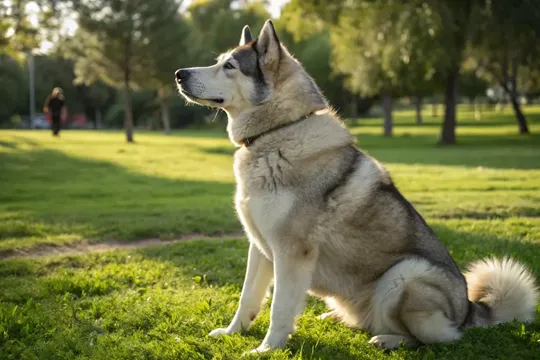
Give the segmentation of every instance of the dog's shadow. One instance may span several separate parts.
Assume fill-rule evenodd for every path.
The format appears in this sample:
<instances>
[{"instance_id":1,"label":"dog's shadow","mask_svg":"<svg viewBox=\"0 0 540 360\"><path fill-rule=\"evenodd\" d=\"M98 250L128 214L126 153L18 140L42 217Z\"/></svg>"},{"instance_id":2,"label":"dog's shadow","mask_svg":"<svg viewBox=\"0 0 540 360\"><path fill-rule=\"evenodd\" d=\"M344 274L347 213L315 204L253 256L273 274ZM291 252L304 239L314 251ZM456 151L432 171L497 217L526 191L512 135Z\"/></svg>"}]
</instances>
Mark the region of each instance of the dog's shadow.
<instances>
[{"instance_id":1,"label":"dog's shadow","mask_svg":"<svg viewBox=\"0 0 540 360\"><path fill-rule=\"evenodd\" d=\"M292 335L287 343L285 350L288 354L289 358L300 359L325 359L356 360L360 358L359 353L362 353L363 347L350 344L344 344L337 341L332 341L325 339L319 339L315 336L296 333ZM243 334L253 340L262 341L266 333L263 329L251 329ZM265 354L259 354L252 358L261 359L268 359L272 358L272 352Z\"/></svg>"},{"instance_id":2,"label":"dog's shadow","mask_svg":"<svg viewBox=\"0 0 540 360\"><path fill-rule=\"evenodd\" d=\"M285 348L288 358L301 359L333 359L346 360L370 358L367 354L371 355L377 353L384 356L385 351L376 348L368 343L370 335L366 330L350 328L338 320L327 319L319 320L317 316L327 311L323 302L313 297L308 297L306 312L298 320L298 330L290 336ZM243 331L242 335L257 343L262 342L269 328L269 300L261 314L248 330ZM272 359L272 353L256 355L255 359Z\"/></svg>"}]
</instances>

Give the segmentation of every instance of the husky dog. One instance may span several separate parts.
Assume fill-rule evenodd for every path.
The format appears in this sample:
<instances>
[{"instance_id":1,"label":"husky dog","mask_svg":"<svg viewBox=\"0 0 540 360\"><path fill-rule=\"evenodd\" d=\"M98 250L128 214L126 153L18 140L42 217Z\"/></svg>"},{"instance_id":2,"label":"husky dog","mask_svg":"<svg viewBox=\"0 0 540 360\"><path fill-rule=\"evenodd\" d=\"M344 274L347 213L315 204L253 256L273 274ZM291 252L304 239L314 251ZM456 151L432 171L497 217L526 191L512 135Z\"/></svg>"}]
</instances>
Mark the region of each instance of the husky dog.
<instances>
[{"instance_id":1,"label":"husky dog","mask_svg":"<svg viewBox=\"0 0 540 360\"><path fill-rule=\"evenodd\" d=\"M403 344L414 345L456 341L462 334L462 330L474 326L485 326L513 320L529 321L534 319L538 293L533 275L522 265L511 259L488 259L472 264L467 274L462 274L446 249L420 215L395 187L387 171L375 160L357 149L354 139L332 110L313 80L280 42L271 21L267 21L255 41L247 25L243 30L239 47L220 56L214 66L180 69L175 74L180 92L188 101L224 109L228 115L227 130L231 141L239 147L234 156L234 171L237 182L236 209L250 242L246 274L238 310L228 327L212 330L211 336L230 335L248 327L257 315L272 280L274 289L269 330L255 353L283 347L294 328L295 318L303 312L307 292L324 299L332 311L322 316L338 318L353 326L367 329L373 336L369 343L391 350Z\"/></svg>"}]
</instances>

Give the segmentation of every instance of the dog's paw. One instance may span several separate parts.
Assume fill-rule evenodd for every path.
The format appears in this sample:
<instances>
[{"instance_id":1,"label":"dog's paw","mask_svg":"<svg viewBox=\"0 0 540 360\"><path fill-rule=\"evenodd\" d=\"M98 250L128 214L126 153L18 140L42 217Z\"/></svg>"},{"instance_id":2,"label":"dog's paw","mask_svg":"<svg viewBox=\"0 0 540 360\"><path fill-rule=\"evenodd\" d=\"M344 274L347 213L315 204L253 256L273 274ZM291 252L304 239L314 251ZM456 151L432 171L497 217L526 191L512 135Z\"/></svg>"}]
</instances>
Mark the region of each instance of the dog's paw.
<instances>
[{"instance_id":1,"label":"dog's paw","mask_svg":"<svg viewBox=\"0 0 540 360\"><path fill-rule=\"evenodd\" d=\"M330 311L318 316L318 319L321 320L329 319L333 320L333 319L337 318L337 313L334 309L333 311Z\"/></svg>"},{"instance_id":2,"label":"dog's paw","mask_svg":"<svg viewBox=\"0 0 540 360\"><path fill-rule=\"evenodd\" d=\"M217 338L225 335L231 335L232 332L227 329L229 328L219 328L212 330L209 334L209 336Z\"/></svg>"},{"instance_id":3,"label":"dog's paw","mask_svg":"<svg viewBox=\"0 0 540 360\"><path fill-rule=\"evenodd\" d=\"M256 355L265 353L271 351L272 349L269 345L265 344L261 344L259 347L243 354L242 357L245 357L251 355Z\"/></svg>"},{"instance_id":4,"label":"dog's paw","mask_svg":"<svg viewBox=\"0 0 540 360\"><path fill-rule=\"evenodd\" d=\"M369 342L371 344L380 348L390 350L397 349L402 343L405 345L412 345L412 341L408 338L404 336L398 335L378 335L372 337Z\"/></svg>"}]
</instances>

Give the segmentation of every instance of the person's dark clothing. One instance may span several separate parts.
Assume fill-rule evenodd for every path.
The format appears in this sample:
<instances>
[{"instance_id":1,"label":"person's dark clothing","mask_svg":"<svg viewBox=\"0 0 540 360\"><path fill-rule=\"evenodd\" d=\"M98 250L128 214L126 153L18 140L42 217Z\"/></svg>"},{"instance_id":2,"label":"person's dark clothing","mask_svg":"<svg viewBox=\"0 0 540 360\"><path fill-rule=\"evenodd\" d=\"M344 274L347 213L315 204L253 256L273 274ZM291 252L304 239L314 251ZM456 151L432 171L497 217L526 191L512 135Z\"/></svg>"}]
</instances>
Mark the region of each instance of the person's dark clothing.
<instances>
[{"instance_id":1,"label":"person's dark clothing","mask_svg":"<svg viewBox=\"0 0 540 360\"><path fill-rule=\"evenodd\" d=\"M61 119L60 114L53 114L52 117L52 122L51 126L53 133L53 135L58 135L60 130L61 124Z\"/></svg>"},{"instance_id":2,"label":"person's dark clothing","mask_svg":"<svg viewBox=\"0 0 540 360\"><path fill-rule=\"evenodd\" d=\"M51 97L47 99L46 105L50 112L52 117L52 122L51 127L54 135L58 135L61 125L61 111L64 105L64 101L62 97Z\"/></svg>"},{"instance_id":3,"label":"person's dark clothing","mask_svg":"<svg viewBox=\"0 0 540 360\"><path fill-rule=\"evenodd\" d=\"M51 97L48 101L47 107L49 108L49 111L51 111L52 115L59 115L61 114L61 110L64 105L64 101L62 98L58 97Z\"/></svg>"}]
</instances>

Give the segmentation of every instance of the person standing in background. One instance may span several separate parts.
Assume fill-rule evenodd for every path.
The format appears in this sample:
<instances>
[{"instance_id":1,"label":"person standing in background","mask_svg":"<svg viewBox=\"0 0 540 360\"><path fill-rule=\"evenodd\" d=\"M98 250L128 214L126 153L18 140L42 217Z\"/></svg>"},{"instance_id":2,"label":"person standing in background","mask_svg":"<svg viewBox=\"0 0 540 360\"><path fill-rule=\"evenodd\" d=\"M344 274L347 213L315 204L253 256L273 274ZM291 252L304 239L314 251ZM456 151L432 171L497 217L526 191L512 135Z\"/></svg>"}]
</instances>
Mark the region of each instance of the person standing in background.
<instances>
[{"instance_id":1,"label":"person standing in background","mask_svg":"<svg viewBox=\"0 0 540 360\"><path fill-rule=\"evenodd\" d=\"M58 87L55 87L50 95L46 99L44 107L44 112L46 113L50 112L52 121L51 127L53 132L53 136L59 136L61 125L61 121L65 116L66 107L64 101L65 101L64 97L62 93L62 89Z\"/></svg>"}]
</instances>

